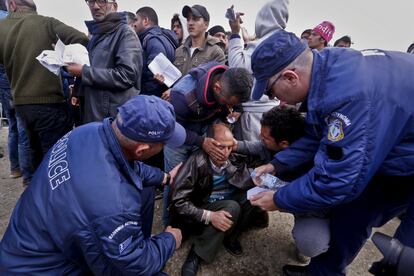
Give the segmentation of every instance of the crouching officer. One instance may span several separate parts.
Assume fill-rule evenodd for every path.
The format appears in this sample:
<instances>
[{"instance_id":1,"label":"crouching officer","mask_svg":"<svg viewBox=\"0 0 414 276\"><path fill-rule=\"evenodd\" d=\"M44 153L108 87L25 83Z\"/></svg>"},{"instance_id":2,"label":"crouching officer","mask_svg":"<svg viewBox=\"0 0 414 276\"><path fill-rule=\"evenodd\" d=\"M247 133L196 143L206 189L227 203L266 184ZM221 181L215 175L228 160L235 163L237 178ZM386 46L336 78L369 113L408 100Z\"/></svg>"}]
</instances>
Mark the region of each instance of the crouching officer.
<instances>
[{"instance_id":1,"label":"crouching officer","mask_svg":"<svg viewBox=\"0 0 414 276\"><path fill-rule=\"evenodd\" d=\"M101 123L91 123L78 128L62 137L47 154L29 186L18 201L0 247L0 275L80 275L92 273L96 275L153 275L159 273L181 242L181 230L169 227L162 233L151 237L151 230L153 214L154 192L155 185L168 184L170 176L156 168L150 167L140 162L161 151L164 145L179 146L185 142L185 129L176 122L173 107L167 102L152 96L137 96L120 107L116 119L107 118Z\"/></svg>"},{"instance_id":2,"label":"crouching officer","mask_svg":"<svg viewBox=\"0 0 414 276\"><path fill-rule=\"evenodd\" d=\"M295 142L287 149L277 154L271 163L257 168L258 173L274 173L283 179L283 175L299 168L307 161L312 160L315 165L308 172L276 192L262 193L251 202L265 210L283 210L293 213L313 212L326 208L330 208L330 221L331 243L328 251L312 259L310 265L304 267L284 266L284 275L345 275L345 269L353 260L362 246L369 237L373 227L379 227L406 209L408 214L401 222L395 236L402 244L414 247L414 78L414 56L403 53L378 50L357 51L351 49L331 48L318 52L309 50L294 34L282 30L267 38L254 52L252 58L252 68L257 81L252 98L260 98L264 91L290 104L304 103L307 109L306 124L307 134Z\"/></svg>"}]
</instances>

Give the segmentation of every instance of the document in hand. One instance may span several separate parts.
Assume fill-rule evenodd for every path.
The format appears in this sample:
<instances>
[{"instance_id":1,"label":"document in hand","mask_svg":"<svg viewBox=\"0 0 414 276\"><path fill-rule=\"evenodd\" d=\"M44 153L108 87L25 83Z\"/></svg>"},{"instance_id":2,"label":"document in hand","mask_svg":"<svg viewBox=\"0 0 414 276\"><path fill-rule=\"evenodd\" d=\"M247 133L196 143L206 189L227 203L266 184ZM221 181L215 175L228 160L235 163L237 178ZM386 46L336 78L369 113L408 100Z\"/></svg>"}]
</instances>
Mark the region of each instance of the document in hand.
<instances>
[{"instance_id":1,"label":"document in hand","mask_svg":"<svg viewBox=\"0 0 414 276\"><path fill-rule=\"evenodd\" d=\"M170 87L182 76L181 72L173 65L163 53L159 53L148 66L148 67L154 75L159 74L163 75L164 77L164 84Z\"/></svg>"},{"instance_id":2,"label":"document in hand","mask_svg":"<svg viewBox=\"0 0 414 276\"><path fill-rule=\"evenodd\" d=\"M259 193L271 191L270 189L263 187L259 186L255 186L257 187L252 188L247 191L247 199L250 200L252 196L253 196L257 194L261 194Z\"/></svg>"},{"instance_id":3,"label":"document in hand","mask_svg":"<svg viewBox=\"0 0 414 276\"><path fill-rule=\"evenodd\" d=\"M83 45L79 44L74 44L66 45L59 39L55 46L55 50L44 50L36 59L45 67L54 74L59 75L60 71L60 67L73 63L84 65L90 65L89 56L87 49Z\"/></svg>"}]
</instances>

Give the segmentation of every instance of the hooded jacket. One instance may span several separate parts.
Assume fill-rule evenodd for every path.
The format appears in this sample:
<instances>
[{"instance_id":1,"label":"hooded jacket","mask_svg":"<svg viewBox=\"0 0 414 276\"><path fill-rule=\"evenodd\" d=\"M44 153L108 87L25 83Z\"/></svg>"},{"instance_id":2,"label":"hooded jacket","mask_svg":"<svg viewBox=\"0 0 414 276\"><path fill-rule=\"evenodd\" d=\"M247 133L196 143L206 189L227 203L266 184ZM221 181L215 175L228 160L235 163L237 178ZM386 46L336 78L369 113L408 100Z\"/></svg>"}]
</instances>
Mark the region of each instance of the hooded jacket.
<instances>
[{"instance_id":1,"label":"hooded jacket","mask_svg":"<svg viewBox=\"0 0 414 276\"><path fill-rule=\"evenodd\" d=\"M141 87L141 94L148 95L154 95L160 97L164 91L168 89L168 87L160 83L154 79L154 74L149 70L148 66L159 53L162 53L173 63L175 59L175 51L178 47L178 40L176 36L172 31L161 28L158 26L154 26L144 30L144 31L139 34L139 38L141 42L143 50L143 65Z\"/></svg>"},{"instance_id":2,"label":"hooded jacket","mask_svg":"<svg viewBox=\"0 0 414 276\"><path fill-rule=\"evenodd\" d=\"M112 129L110 119L105 119L104 123L92 123L77 128L60 139L48 153L39 167L30 185L21 196L14 210L8 227L0 245L0 275L87 275L92 273L96 275L152 275L161 271L166 262L175 250L175 239L171 233L163 233L150 237L145 237L142 230L149 222L142 218L142 188L158 185L162 182L164 174L158 169L150 167L140 162L130 163L124 157L118 141Z\"/></svg>"},{"instance_id":3,"label":"hooded jacket","mask_svg":"<svg viewBox=\"0 0 414 276\"><path fill-rule=\"evenodd\" d=\"M81 83L79 87L79 94L84 97L83 112L83 122L85 123L102 120L106 117L114 117L117 113L117 108L131 98L139 94L141 83L142 66L143 62L141 44L136 34L127 24L127 20L123 13L110 13L102 22L88 21L85 22L92 37L88 45L89 56L90 60L90 66L83 66Z\"/></svg>"},{"instance_id":4,"label":"hooded jacket","mask_svg":"<svg viewBox=\"0 0 414 276\"><path fill-rule=\"evenodd\" d=\"M186 145L194 145L201 146L203 140L202 135L204 134L206 127L219 117L223 112L227 112L225 107L216 102L213 94L210 88L214 75L226 71L227 67L217 62L212 62L202 65L189 71L188 74L178 81L171 90L170 97L170 101L175 110L177 120L186 130L187 135L186 140Z\"/></svg>"},{"instance_id":5,"label":"hooded jacket","mask_svg":"<svg viewBox=\"0 0 414 276\"><path fill-rule=\"evenodd\" d=\"M191 57L191 37L187 37L183 45L180 46L176 51L176 58L174 64L180 71L184 75L188 73L190 69L197 67L202 64L209 63L207 62L215 61L223 65L224 65L226 60L224 52L220 46L222 42L218 39L211 36L206 33L205 36L206 37L204 45L201 47L196 49Z\"/></svg>"},{"instance_id":6,"label":"hooded jacket","mask_svg":"<svg viewBox=\"0 0 414 276\"><path fill-rule=\"evenodd\" d=\"M288 10L289 0L274 0L269 2L263 6L256 16L255 29L257 40L248 43L244 49L244 44L240 35L234 34L230 37L228 49L228 59L229 67L241 67L246 69L252 73L251 64L251 56L258 45L273 33L278 30L286 28L286 24L288 20Z\"/></svg>"},{"instance_id":7,"label":"hooded jacket","mask_svg":"<svg viewBox=\"0 0 414 276\"><path fill-rule=\"evenodd\" d=\"M307 107L308 111L306 119L307 135L294 142L288 149L278 153L272 163L279 174L297 169L304 162L314 159L314 167L307 173L281 189L275 194L274 199L277 206L293 213L302 213L327 208L354 200L362 193L375 174L391 176L414 176L414 79L410 77L414 72L414 56L405 53L377 50L356 51L351 49L327 48L320 52L313 51L314 60L310 87L307 98ZM397 181L389 185L399 185Z\"/></svg>"}]
</instances>

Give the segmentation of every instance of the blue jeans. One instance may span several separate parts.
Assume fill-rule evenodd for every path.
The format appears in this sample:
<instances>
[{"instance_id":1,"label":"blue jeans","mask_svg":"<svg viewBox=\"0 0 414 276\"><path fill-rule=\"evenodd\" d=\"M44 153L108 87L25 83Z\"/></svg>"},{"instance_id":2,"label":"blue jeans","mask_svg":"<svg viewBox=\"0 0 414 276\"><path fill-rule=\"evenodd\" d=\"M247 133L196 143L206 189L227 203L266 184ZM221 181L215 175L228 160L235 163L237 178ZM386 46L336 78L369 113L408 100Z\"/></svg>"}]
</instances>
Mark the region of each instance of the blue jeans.
<instances>
[{"instance_id":1,"label":"blue jeans","mask_svg":"<svg viewBox=\"0 0 414 276\"><path fill-rule=\"evenodd\" d=\"M8 150L9 154L10 166L11 170L19 170L22 172L24 181L30 181L33 174L33 170L31 164L31 159L29 142L27 136L25 132L23 123L21 119L17 116L15 110L12 106L12 102L11 91L8 89L0 89L0 95L2 106L8 120L9 127L8 140Z\"/></svg>"},{"instance_id":2,"label":"blue jeans","mask_svg":"<svg viewBox=\"0 0 414 276\"><path fill-rule=\"evenodd\" d=\"M165 172L169 172L176 166L180 163L186 161L190 155L200 148L196 146L184 145L176 148L172 148L168 146L164 146L164 162ZM165 185L163 195L163 214L162 221L164 226L167 226L169 223L169 213L168 209L169 201L170 187Z\"/></svg>"},{"instance_id":3,"label":"blue jeans","mask_svg":"<svg viewBox=\"0 0 414 276\"><path fill-rule=\"evenodd\" d=\"M331 237L329 249L324 253L312 259L309 267L311 275L345 275L345 269L353 260L371 234L373 227L380 227L391 219L405 211L407 212L405 218L401 220L401 223L394 236L403 244L410 247L414 247L414 176L407 177L376 175L368 186L358 198L351 202L331 208L330 213L330 233Z\"/></svg>"}]
</instances>

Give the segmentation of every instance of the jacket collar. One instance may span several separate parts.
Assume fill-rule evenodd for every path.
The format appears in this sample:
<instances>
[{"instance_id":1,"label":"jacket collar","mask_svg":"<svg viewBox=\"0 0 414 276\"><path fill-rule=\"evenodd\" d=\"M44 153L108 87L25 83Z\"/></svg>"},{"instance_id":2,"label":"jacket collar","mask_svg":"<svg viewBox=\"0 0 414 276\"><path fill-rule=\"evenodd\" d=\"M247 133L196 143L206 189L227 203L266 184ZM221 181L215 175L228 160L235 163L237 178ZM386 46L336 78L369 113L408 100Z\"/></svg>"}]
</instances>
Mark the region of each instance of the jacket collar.
<instances>
[{"instance_id":1,"label":"jacket collar","mask_svg":"<svg viewBox=\"0 0 414 276\"><path fill-rule=\"evenodd\" d=\"M151 27L146 29L139 33L138 32L138 36L141 42L142 42L147 35L152 32L156 33L160 35L161 35L161 31L159 26L153 26Z\"/></svg>"},{"instance_id":2,"label":"jacket collar","mask_svg":"<svg viewBox=\"0 0 414 276\"><path fill-rule=\"evenodd\" d=\"M119 143L116 137L111 125L114 119L110 118L106 118L103 122L103 128L106 139L108 143L109 148L115 159L120 168L124 174L126 176L132 181L139 190L143 189L142 183L140 179L136 174L134 169L136 165L135 162L133 164L134 168L132 168L129 162L125 158L123 154Z\"/></svg>"},{"instance_id":3,"label":"jacket collar","mask_svg":"<svg viewBox=\"0 0 414 276\"><path fill-rule=\"evenodd\" d=\"M25 17L29 15L35 15L38 13L35 11L18 11L14 12L10 12L7 17L9 19L19 19Z\"/></svg>"},{"instance_id":4,"label":"jacket collar","mask_svg":"<svg viewBox=\"0 0 414 276\"><path fill-rule=\"evenodd\" d=\"M123 13L114 12L109 14L105 17L103 21L98 22L93 20L89 21L85 21L85 23L88 29L89 33L93 35L102 34L106 34L111 33L118 29L122 24L127 24L127 20L125 14Z\"/></svg>"},{"instance_id":5,"label":"jacket collar","mask_svg":"<svg viewBox=\"0 0 414 276\"><path fill-rule=\"evenodd\" d=\"M200 51L204 51L204 50L207 46L208 43L210 46L222 43L216 38L211 36L207 33L205 33L205 39L204 43L201 47L197 48ZM192 37L188 36L184 43L184 47L189 48L187 49L191 48L191 38Z\"/></svg>"}]
</instances>

